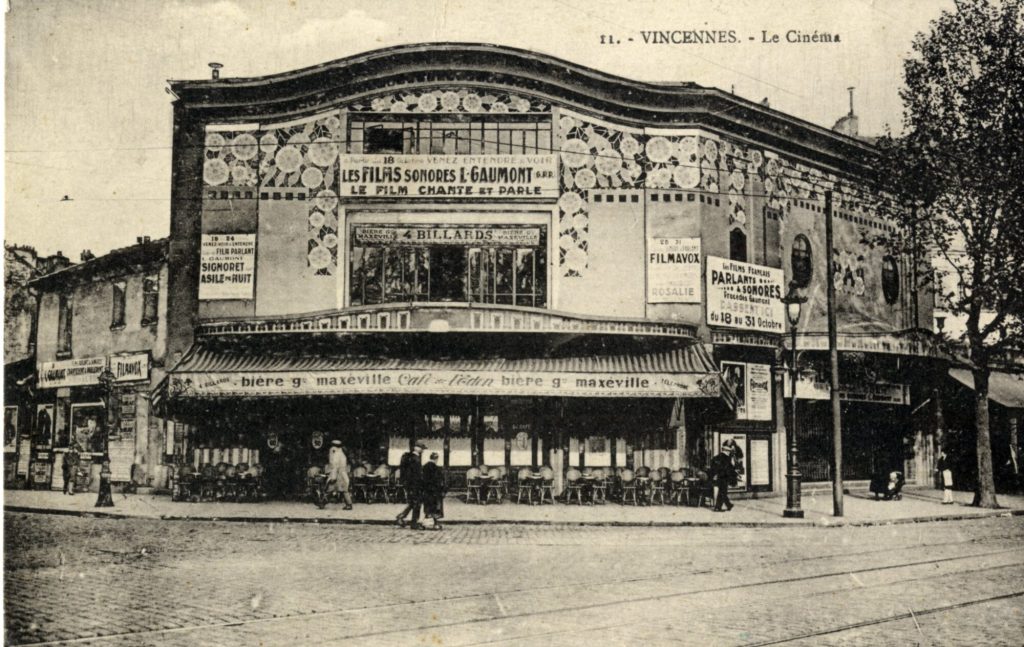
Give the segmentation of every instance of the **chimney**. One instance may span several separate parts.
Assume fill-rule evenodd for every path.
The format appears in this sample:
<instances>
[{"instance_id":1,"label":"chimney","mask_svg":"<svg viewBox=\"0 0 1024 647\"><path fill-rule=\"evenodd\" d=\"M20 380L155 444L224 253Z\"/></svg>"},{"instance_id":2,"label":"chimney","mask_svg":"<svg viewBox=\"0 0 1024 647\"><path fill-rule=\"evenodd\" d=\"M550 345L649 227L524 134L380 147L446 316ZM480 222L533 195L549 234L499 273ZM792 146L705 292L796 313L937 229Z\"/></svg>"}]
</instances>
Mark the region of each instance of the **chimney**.
<instances>
[{"instance_id":1,"label":"chimney","mask_svg":"<svg viewBox=\"0 0 1024 647\"><path fill-rule=\"evenodd\" d=\"M80 262L86 262L92 260L97 257L89 250L87 249L81 252L80 257Z\"/></svg>"},{"instance_id":2,"label":"chimney","mask_svg":"<svg viewBox=\"0 0 1024 647\"><path fill-rule=\"evenodd\" d=\"M834 131L848 136L855 137L859 135L859 121L854 111L853 95L855 87L848 87L849 97L849 113L837 121L832 128Z\"/></svg>"},{"instance_id":3,"label":"chimney","mask_svg":"<svg viewBox=\"0 0 1024 647\"><path fill-rule=\"evenodd\" d=\"M211 62L207 65L211 68L212 80L219 80L220 76L220 69L224 67L222 64L215 62Z\"/></svg>"}]
</instances>

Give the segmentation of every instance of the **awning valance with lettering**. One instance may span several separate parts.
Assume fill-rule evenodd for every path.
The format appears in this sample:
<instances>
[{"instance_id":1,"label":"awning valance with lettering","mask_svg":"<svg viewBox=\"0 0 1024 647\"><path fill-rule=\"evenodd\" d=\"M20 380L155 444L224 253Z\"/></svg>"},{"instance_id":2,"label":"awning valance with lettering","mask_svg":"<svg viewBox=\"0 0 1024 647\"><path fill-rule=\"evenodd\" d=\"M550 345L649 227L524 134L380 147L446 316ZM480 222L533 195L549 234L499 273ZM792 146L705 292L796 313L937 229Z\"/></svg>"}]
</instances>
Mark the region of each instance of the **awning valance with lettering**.
<instances>
[{"instance_id":1,"label":"awning valance with lettering","mask_svg":"<svg viewBox=\"0 0 1024 647\"><path fill-rule=\"evenodd\" d=\"M717 366L705 348L698 344L658 352L625 355L536 358L453 359L449 360L404 358L359 357L343 354L313 354L217 349L198 343L170 372L159 399L254 396L396 394L588 397L721 398L734 407L735 395L723 381Z\"/></svg>"},{"instance_id":2,"label":"awning valance with lettering","mask_svg":"<svg viewBox=\"0 0 1024 647\"><path fill-rule=\"evenodd\" d=\"M989 399L1008 408L1024 408L1024 374L1015 374L996 371L991 371L989 378ZM949 370L949 375L969 389L974 390L974 380L972 372L967 369L954 368Z\"/></svg>"}]
</instances>

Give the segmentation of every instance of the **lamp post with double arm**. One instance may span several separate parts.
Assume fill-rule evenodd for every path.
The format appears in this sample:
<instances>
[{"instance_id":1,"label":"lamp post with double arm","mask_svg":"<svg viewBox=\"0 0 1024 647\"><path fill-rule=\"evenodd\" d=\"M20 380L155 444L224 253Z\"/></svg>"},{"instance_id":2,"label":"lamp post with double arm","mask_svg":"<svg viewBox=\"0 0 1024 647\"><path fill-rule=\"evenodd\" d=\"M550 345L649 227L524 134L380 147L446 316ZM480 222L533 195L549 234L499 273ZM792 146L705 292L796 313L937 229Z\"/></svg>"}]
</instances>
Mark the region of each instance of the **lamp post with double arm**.
<instances>
[{"instance_id":1,"label":"lamp post with double arm","mask_svg":"<svg viewBox=\"0 0 1024 647\"><path fill-rule=\"evenodd\" d=\"M797 328L801 315L802 305L807 301L806 297L800 296L795 283L791 282L788 293L782 300L786 308L786 314L791 330L791 348L792 352L790 365L791 383L791 425L789 431L788 464L787 469L787 501L783 516L790 518L803 518L804 514L801 505L801 474L799 470L797 432L797 383L798 379L797 362Z\"/></svg>"}]
</instances>

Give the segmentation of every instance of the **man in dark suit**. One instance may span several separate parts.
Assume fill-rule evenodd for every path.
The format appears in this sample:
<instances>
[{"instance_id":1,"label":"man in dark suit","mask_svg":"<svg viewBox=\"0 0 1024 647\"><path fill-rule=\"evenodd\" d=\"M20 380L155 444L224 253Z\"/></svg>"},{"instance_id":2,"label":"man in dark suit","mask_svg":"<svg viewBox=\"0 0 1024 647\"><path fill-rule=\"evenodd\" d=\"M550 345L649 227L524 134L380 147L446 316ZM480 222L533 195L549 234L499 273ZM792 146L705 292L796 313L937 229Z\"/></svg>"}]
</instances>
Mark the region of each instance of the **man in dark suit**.
<instances>
[{"instance_id":1,"label":"man in dark suit","mask_svg":"<svg viewBox=\"0 0 1024 647\"><path fill-rule=\"evenodd\" d=\"M721 511L724 505L727 512L734 507L728 496L729 487L736 484L738 477L733 462L732 456L728 453L728 449L723 446L717 455L712 458L710 466L710 474L716 495L715 500L714 511Z\"/></svg>"},{"instance_id":2,"label":"man in dark suit","mask_svg":"<svg viewBox=\"0 0 1024 647\"><path fill-rule=\"evenodd\" d=\"M423 530L424 526L419 523L420 511L422 500L422 452L426 449L426 445L421 442L416 442L412 451L403 454L400 464L400 480L406 492L408 502L406 508L395 518L399 527L405 527L405 519L411 512L412 516L410 528L416 530Z\"/></svg>"}]
</instances>

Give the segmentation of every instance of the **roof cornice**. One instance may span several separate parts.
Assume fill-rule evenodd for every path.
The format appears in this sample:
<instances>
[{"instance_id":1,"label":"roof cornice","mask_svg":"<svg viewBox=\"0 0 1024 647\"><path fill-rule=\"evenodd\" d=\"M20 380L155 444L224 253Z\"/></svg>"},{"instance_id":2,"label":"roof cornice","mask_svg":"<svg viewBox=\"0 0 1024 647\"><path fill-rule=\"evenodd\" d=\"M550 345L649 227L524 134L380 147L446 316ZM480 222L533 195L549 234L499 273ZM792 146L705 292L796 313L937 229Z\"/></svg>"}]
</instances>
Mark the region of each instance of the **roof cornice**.
<instances>
[{"instance_id":1,"label":"roof cornice","mask_svg":"<svg viewBox=\"0 0 1024 647\"><path fill-rule=\"evenodd\" d=\"M246 123L296 118L320 111L331 105L355 101L388 91L456 84L483 87L502 86L625 125L710 129L858 175L868 172L876 150L873 145L714 88L688 83L652 83L627 79L536 52L497 45L458 43L426 43L381 49L293 71L259 77L169 81L178 108L187 111L189 118L205 123Z\"/></svg>"}]
</instances>

